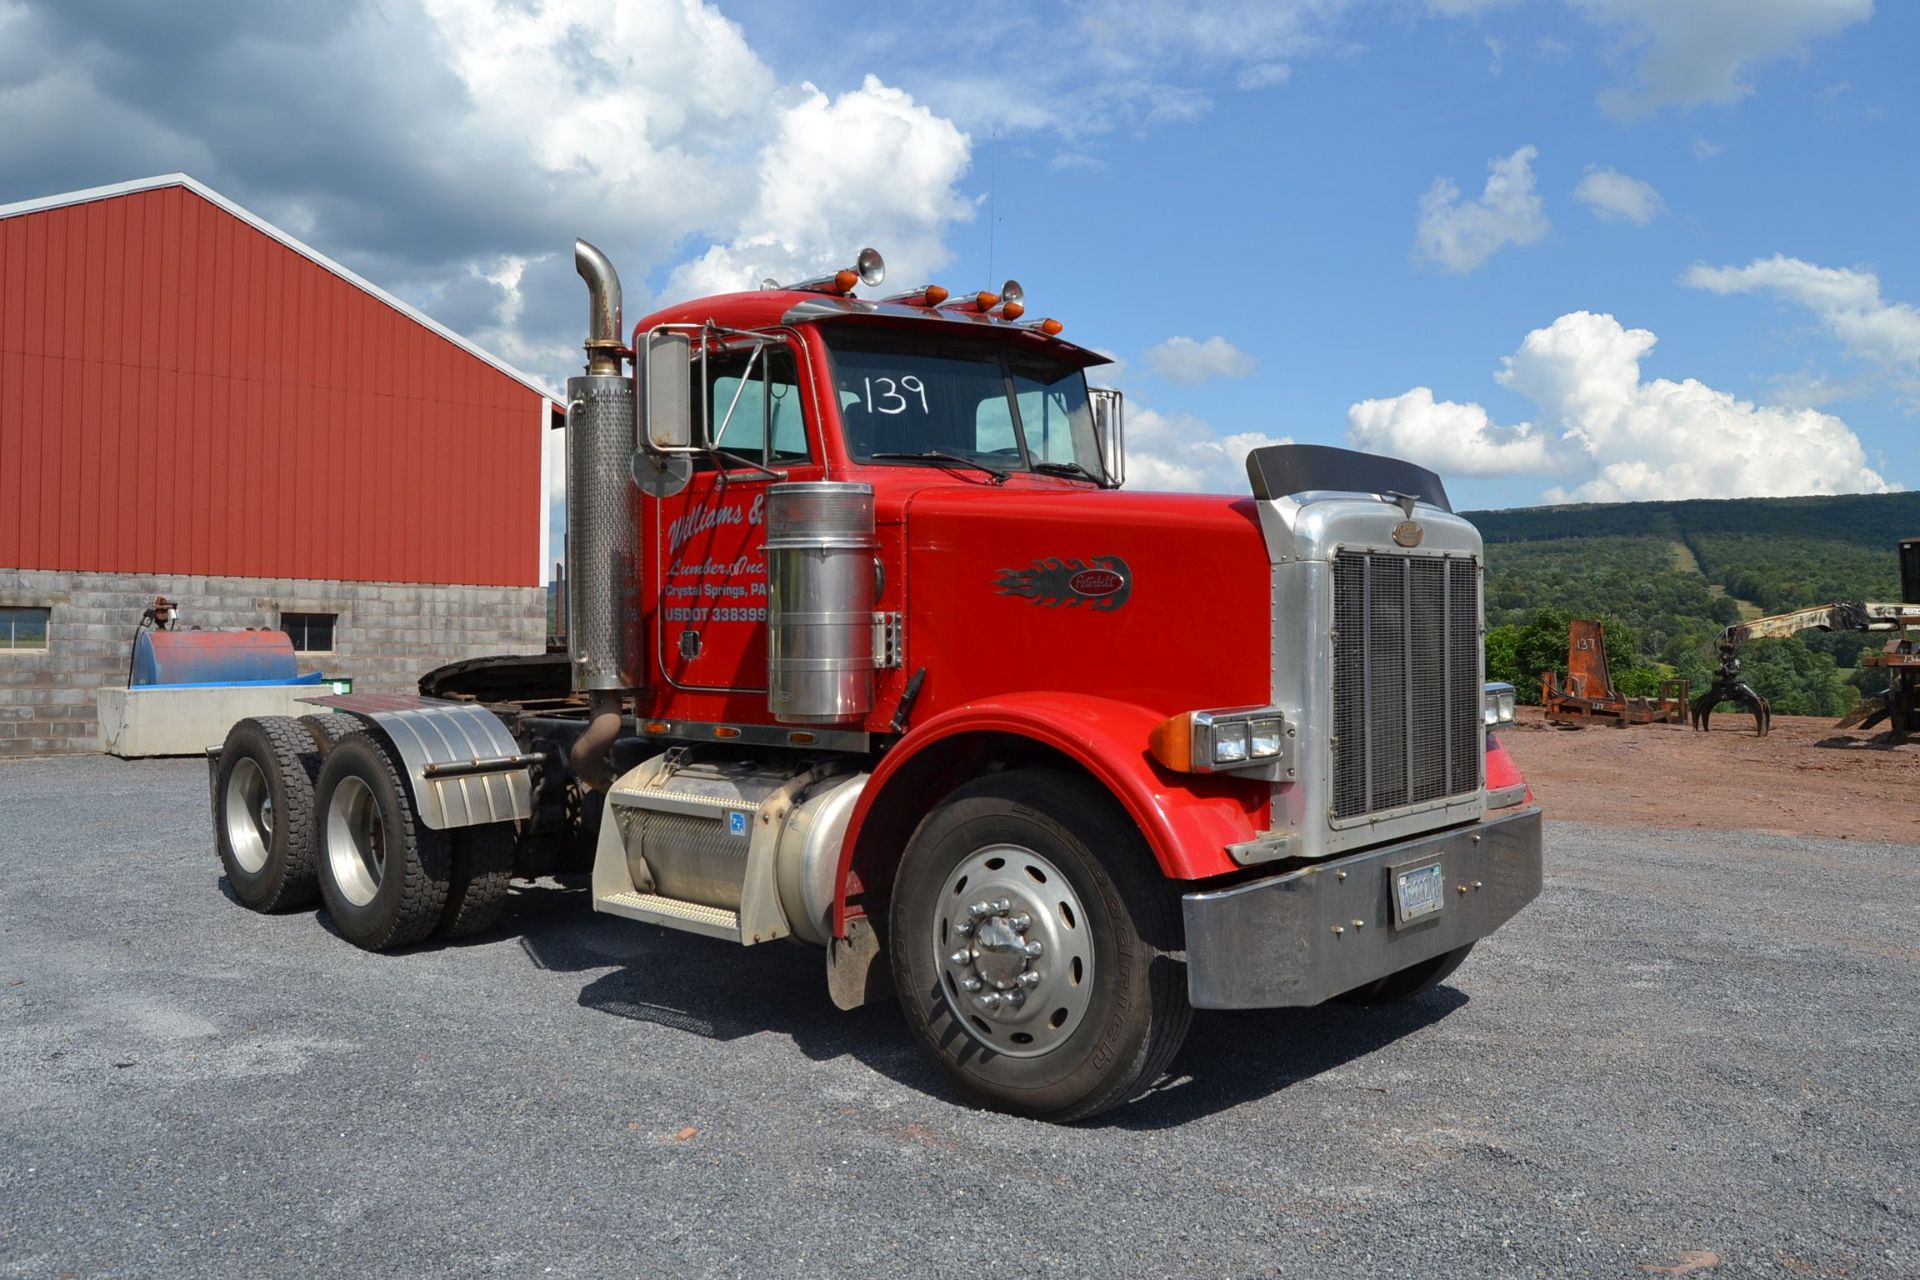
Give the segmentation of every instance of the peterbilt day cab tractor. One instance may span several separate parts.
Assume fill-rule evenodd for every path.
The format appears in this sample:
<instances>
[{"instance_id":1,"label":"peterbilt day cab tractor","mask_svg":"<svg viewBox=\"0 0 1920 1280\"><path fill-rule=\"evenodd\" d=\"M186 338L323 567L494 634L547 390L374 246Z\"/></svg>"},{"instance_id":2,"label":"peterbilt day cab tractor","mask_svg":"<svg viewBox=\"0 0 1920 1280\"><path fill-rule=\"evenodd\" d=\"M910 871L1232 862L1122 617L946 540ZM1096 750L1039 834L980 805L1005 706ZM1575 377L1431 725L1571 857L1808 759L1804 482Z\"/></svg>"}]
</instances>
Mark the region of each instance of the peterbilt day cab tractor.
<instances>
[{"instance_id":1,"label":"peterbilt day cab tractor","mask_svg":"<svg viewBox=\"0 0 1920 1280\"><path fill-rule=\"evenodd\" d=\"M1439 982L1541 888L1541 814L1490 728L1512 714L1512 688L1484 685L1481 537L1450 509L1439 477L1405 462L1308 445L1255 449L1242 497L1126 491L1120 398L1086 379L1105 359L1025 314L1018 287L955 298L935 285L869 298L884 272L877 253L822 279L672 305L623 333L618 275L583 241L575 260L591 294L587 371L569 383L568 648L565 656L456 664L423 678L421 695L332 696L323 715L243 721L210 757L218 850L238 899L266 911L322 900L343 937L374 950L477 931L497 919L510 877L566 866L569 849L590 849L594 910L747 946L786 938L823 948L831 997L845 1009L896 993L914 1033L954 1080L983 1104L1052 1120L1083 1118L1133 1098L1168 1068L1194 1010L1401 999Z\"/></svg>"}]
</instances>

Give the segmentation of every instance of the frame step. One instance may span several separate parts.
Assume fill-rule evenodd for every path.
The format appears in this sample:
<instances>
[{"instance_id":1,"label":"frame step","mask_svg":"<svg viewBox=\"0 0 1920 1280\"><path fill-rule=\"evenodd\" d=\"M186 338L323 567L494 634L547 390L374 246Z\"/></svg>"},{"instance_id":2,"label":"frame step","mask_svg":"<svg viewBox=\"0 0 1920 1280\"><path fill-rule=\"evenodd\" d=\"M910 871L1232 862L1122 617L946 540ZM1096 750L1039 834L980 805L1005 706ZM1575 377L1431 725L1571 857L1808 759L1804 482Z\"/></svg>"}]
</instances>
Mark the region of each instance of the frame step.
<instances>
[{"instance_id":1,"label":"frame step","mask_svg":"<svg viewBox=\"0 0 1920 1280\"><path fill-rule=\"evenodd\" d=\"M616 892L598 898L595 904L597 910L681 930L738 942L740 938L739 915L734 911L641 892Z\"/></svg>"}]
</instances>

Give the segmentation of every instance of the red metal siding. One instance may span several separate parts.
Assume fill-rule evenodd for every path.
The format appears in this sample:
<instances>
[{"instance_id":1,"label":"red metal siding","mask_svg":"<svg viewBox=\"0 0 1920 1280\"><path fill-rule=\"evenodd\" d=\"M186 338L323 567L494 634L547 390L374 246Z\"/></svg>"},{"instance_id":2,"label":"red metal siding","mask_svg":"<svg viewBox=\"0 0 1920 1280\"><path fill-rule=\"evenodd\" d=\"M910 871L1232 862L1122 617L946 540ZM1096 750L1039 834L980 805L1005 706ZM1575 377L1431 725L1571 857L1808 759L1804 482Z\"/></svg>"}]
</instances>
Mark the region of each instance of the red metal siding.
<instances>
[{"instance_id":1,"label":"red metal siding","mask_svg":"<svg viewBox=\"0 0 1920 1280\"><path fill-rule=\"evenodd\" d=\"M184 187L174 186L0 219L0 568L490 585L538 585L538 543L543 522L541 398L528 387Z\"/></svg>"}]
</instances>

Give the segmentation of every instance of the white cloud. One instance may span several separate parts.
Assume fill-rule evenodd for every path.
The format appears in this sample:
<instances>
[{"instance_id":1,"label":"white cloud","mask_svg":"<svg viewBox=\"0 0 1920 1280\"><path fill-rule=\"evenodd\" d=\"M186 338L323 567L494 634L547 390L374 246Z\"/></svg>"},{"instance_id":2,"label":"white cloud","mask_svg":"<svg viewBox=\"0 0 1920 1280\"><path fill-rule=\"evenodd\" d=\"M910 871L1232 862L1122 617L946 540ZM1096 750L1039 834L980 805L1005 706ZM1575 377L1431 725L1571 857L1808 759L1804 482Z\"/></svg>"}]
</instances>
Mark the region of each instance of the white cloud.
<instances>
[{"instance_id":1,"label":"white cloud","mask_svg":"<svg viewBox=\"0 0 1920 1280\"><path fill-rule=\"evenodd\" d=\"M971 159L968 135L901 92L868 74L861 88L832 99L808 83L782 114L758 161L759 196L726 240L673 272L667 292L676 297L753 288L766 277L789 281L849 263L861 245L883 246L891 279L911 287L949 259L942 235L949 224L971 218L973 209L956 188Z\"/></svg>"},{"instance_id":2,"label":"white cloud","mask_svg":"<svg viewBox=\"0 0 1920 1280\"><path fill-rule=\"evenodd\" d=\"M1632 84L1612 88L1601 94L1601 105L1613 115L1639 117L1667 105L1730 104L1754 92L1749 73L1766 63L1802 54L1809 44L1872 16L1872 0L1574 0L1573 5L1595 24L1620 29L1622 47L1639 53Z\"/></svg>"},{"instance_id":3,"label":"white cloud","mask_svg":"<svg viewBox=\"0 0 1920 1280\"><path fill-rule=\"evenodd\" d=\"M1427 7L1431 12L1448 17L1460 17L1475 16L1493 9L1507 7L1513 4L1516 0L1427 0Z\"/></svg>"},{"instance_id":4,"label":"white cloud","mask_svg":"<svg viewBox=\"0 0 1920 1280\"><path fill-rule=\"evenodd\" d=\"M678 280L743 282L756 271L797 276L841 266L864 242L877 245L902 275L943 260L947 232L971 213L956 187L971 155L967 134L896 89L872 79L837 98L780 80L734 21L700 0L366 0L329 6L167 5L164 20L105 22L89 3L29 5L0 0L0 116L31 127L0 130L0 176L22 197L183 168L535 375L556 382L577 366L585 300L569 251L576 234L597 242L622 271L629 319L652 305L646 284L691 257Z\"/></svg>"},{"instance_id":5,"label":"white cloud","mask_svg":"<svg viewBox=\"0 0 1920 1280\"><path fill-rule=\"evenodd\" d=\"M1201 341L1182 336L1172 337L1145 352L1146 363L1154 373L1176 383L1194 385L1219 377L1247 377L1255 371L1257 363L1254 357L1236 347L1223 337L1217 335Z\"/></svg>"},{"instance_id":6,"label":"white cloud","mask_svg":"<svg viewBox=\"0 0 1920 1280\"><path fill-rule=\"evenodd\" d=\"M1709 160L1724 154L1724 147L1704 137L1696 137L1691 144L1691 153L1697 160Z\"/></svg>"},{"instance_id":7,"label":"white cloud","mask_svg":"<svg viewBox=\"0 0 1920 1280\"><path fill-rule=\"evenodd\" d=\"M1098 135L1202 118L1226 86L1249 91L1269 90L1288 82L1297 59L1349 48L1335 34L1354 0L1133 0L1121 5L1082 3L1042 7L1016 0L976 0L968 5L926 10L864 50L869 65L888 65L933 107L977 134L1048 130L1077 145Z\"/></svg>"},{"instance_id":8,"label":"white cloud","mask_svg":"<svg viewBox=\"0 0 1920 1280\"><path fill-rule=\"evenodd\" d=\"M1463 275L1475 270L1505 245L1536 243L1551 229L1536 187L1531 165L1538 153L1531 144L1489 162L1489 176L1479 200L1463 200L1458 186L1449 178L1438 178L1420 199L1415 248L1420 256L1447 271Z\"/></svg>"},{"instance_id":9,"label":"white cloud","mask_svg":"<svg viewBox=\"0 0 1920 1280\"><path fill-rule=\"evenodd\" d=\"M1666 206L1658 191L1645 181L1622 174L1611 168L1594 168L1588 170L1574 191L1575 198L1587 205L1597 217L1607 221L1623 221L1645 226L1665 212Z\"/></svg>"},{"instance_id":10,"label":"white cloud","mask_svg":"<svg viewBox=\"0 0 1920 1280\"><path fill-rule=\"evenodd\" d=\"M1547 472L1554 469L1553 440L1525 422L1509 428L1496 425L1481 405L1436 401L1430 388L1416 387L1397 397L1356 402L1348 411L1350 444L1362 450L1415 459L1442 473L1476 476Z\"/></svg>"},{"instance_id":11,"label":"white cloud","mask_svg":"<svg viewBox=\"0 0 1920 1280\"><path fill-rule=\"evenodd\" d=\"M1547 501L1605 501L1889 491L1895 488L1869 466L1859 438L1840 418L1811 409L1760 406L1694 380L1642 379L1640 363L1657 341L1652 331L1623 328L1613 316L1577 311L1529 333L1495 378L1539 408L1538 422L1500 428L1480 405L1438 401L1423 387L1392 399L1360 402L1349 409L1349 440L1357 446L1392 450L1434 467L1473 474L1558 472L1570 480L1545 491Z\"/></svg>"},{"instance_id":12,"label":"white cloud","mask_svg":"<svg viewBox=\"0 0 1920 1280\"><path fill-rule=\"evenodd\" d=\"M1769 293L1798 303L1812 311L1824 328L1841 342L1850 356L1875 364L1909 383L1920 378L1920 310L1910 304L1884 300L1877 275L1868 271L1823 267L1795 258L1777 255L1740 267L1695 265L1682 276L1683 284L1720 294Z\"/></svg>"},{"instance_id":13,"label":"white cloud","mask_svg":"<svg viewBox=\"0 0 1920 1280\"><path fill-rule=\"evenodd\" d=\"M1164 413L1136 404L1129 404L1126 415L1127 488L1133 489L1245 494L1248 484L1244 458L1254 448L1293 442L1291 437L1276 437L1250 432L1221 435L1202 419L1185 413Z\"/></svg>"}]
</instances>

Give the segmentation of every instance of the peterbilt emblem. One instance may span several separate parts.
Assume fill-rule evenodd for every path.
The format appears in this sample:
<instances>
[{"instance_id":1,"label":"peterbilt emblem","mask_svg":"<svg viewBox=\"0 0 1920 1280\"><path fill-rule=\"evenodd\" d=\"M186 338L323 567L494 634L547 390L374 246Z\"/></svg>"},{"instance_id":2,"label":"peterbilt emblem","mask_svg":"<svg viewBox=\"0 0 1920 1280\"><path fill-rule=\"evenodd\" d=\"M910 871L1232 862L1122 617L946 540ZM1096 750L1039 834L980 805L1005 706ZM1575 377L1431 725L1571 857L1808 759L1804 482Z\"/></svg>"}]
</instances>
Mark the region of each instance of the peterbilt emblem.
<instances>
[{"instance_id":1,"label":"peterbilt emblem","mask_svg":"<svg viewBox=\"0 0 1920 1280\"><path fill-rule=\"evenodd\" d=\"M1114 611L1125 605L1131 594L1131 576L1125 561L1115 556L1095 556L1091 561L1051 558L1035 560L1025 569L1004 568L999 570L994 585L998 594L1025 598L1046 607L1078 607L1086 603L1095 611Z\"/></svg>"},{"instance_id":2,"label":"peterbilt emblem","mask_svg":"<svg viewBox=\"0 0 1920 1280\"><path fill-rule=\"evenodd\" d=\"M1392 532L1392 537L1395 543L1402 547L1411 548L1420 545L1424 535L1423 527L1417 522L1410 519L1397 523Z\"/></svg>"}]
</instances>

